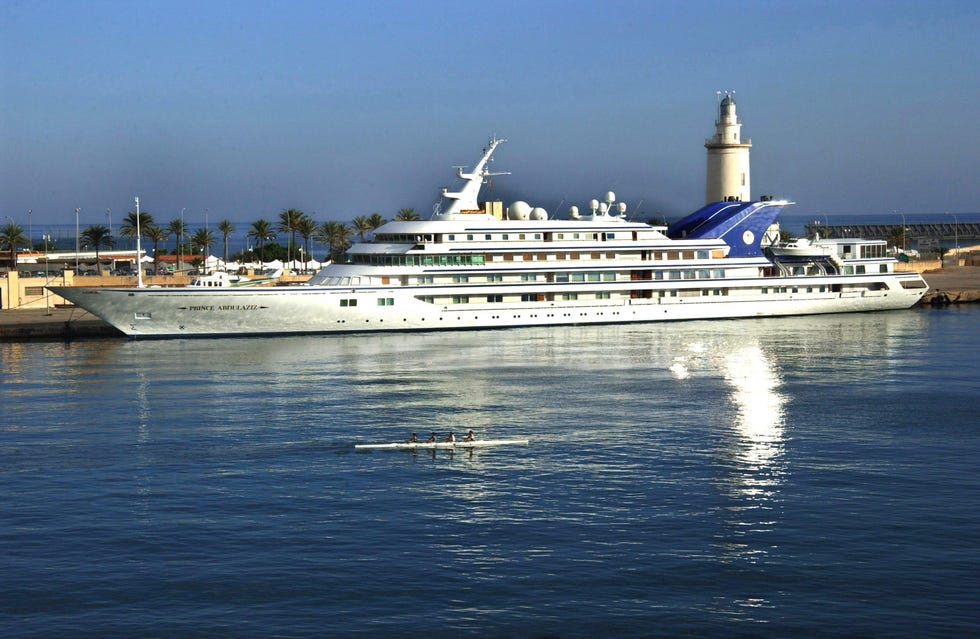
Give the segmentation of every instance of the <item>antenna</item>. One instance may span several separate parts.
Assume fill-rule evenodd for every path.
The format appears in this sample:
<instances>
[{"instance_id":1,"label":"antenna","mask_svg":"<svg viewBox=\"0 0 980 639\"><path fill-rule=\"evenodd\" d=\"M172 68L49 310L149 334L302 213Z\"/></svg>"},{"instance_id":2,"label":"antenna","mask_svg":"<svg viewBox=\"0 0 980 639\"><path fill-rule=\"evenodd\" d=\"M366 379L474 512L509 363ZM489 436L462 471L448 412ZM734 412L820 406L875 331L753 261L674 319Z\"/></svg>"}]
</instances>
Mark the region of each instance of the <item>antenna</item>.
<instances>
[{"instance_id":1,"label":"antenna","mask_svg":"<svg viewBox=\"0 0 980 639\"><path fill-rule=\"evenodd\" d=\"M140 201L138 196L134 197L136 209L136 256L137 278L137 288L144 288L144 284L142 278L141 247L140 240L141 236L140 223Z\"/></svg>"},{"instance_id":2,"label":"antenna","mask_svg":"<svg viewBox=\"0 0 980 639\"><path fill-rule=\"evenodd\" d=\"M635 216L638 211L644 200L642 198L634 208L633 211L628 218L629 221L632 221L634 216Z\"/></svg>"},{"instance_id":3,"label":"antenna","mask_svg":"<svg viewBox=\"0 0 980 639\"><path fill-rule=\"evenodd\" d=\"M560 211L562 204L567 200L564 196L554 210L555 211L553 215L556 219L559 211Z\"/></svg>"}]
</instances>

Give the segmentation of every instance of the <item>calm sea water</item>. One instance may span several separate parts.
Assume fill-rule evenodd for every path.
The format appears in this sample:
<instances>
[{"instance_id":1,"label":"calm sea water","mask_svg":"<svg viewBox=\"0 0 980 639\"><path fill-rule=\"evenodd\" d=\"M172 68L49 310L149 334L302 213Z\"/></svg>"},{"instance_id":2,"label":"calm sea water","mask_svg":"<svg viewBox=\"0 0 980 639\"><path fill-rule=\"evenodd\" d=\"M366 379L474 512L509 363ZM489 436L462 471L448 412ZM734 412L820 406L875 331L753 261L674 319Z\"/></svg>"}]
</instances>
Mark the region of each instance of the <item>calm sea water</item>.
<instances>
[{"instance_id":1,"label":"calm sea water","mask_svg":"<svg viewBox=\"0 0 980 639\"><path fill-rule=\"evenodd\" d=\"M786 319L364 336L135 342L119 340L0 345L0 637L473 637L806 636L956 637L980 634L980 422L978 418L980 307ZM355 452L353 445L473 428L481 438L528 437L532 445L461 453Z\"/></svg>"}]
</instances>

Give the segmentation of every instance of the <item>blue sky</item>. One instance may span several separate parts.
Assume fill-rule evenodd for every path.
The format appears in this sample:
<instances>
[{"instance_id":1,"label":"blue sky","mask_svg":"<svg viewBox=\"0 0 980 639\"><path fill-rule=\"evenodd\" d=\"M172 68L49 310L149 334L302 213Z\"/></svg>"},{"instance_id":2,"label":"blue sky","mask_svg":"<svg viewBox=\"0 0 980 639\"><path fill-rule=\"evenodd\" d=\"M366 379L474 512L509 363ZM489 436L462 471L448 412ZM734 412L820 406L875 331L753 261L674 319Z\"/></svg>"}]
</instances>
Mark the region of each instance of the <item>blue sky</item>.
<instances>
[{"instance_id":1,"label":"blue sky","mask_svg":"<svg viewBox=\"0 0 980 639\"><path fill-rule=\"evenodd\" d=\"M295 206L322 221L378 212L389 218L403 206L428 214L456 165L472 165L492 132L510 140L498 152L495 168L514 173L495 181L493 196L563 211L611 189L634 210L677 217L704 204L705 139L713 134L718 89L735 89L744 135L752 139L752 195L772 194L797 201L795 213L856 214L977 212L980 195L980 54L980 2L733 2L577 1L254 2L62 1L6 0L0 6L0 215L24 225L60 224L72 222L78 206L82 224L105 223L107 207L115 224L139 194L142 206L163 223L183 215L188 224L225 218L246 223Z\"/></svg>"}]
</instances>

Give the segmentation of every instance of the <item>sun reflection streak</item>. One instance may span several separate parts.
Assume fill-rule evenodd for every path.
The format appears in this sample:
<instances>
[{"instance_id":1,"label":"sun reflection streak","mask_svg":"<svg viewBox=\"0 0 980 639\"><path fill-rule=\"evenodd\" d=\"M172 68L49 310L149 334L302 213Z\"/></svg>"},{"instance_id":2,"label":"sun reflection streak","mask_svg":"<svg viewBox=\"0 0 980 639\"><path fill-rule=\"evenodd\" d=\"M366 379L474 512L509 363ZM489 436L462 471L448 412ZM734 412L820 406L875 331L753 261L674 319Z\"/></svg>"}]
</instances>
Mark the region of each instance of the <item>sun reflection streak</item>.
<instances>
[{"instance_id":1,"label":"sun reflection streak","mask_svg":"<svg viewBox=\"0 0 980 639\"><path fill-rule=\"evenodd\" d=\"M754 564L767 562L774 547L768 536L779 524L779 488L785 474L784 461L786 408L787 396L780 390L783 383L776 361L767 355L758 343L742 344L719 354L715 360L730 391L730 398L736 412L720 455L726 470L718 486L729 502L720 511L723 527L717 538L723 561L736 561ZM747 612L741 604L730 602L739 615ZM765 606L768 602L755 602Z\"/></svg>"},{"instance_id":2,"label":"sun reflection streak","mask_svg":"<svg viewBox=\"0 0 980 639\"><path fill-rule=\"evenodd\" d=\"M781 380L774 364L766 358L758 345L740 349L727 355L725 359L725 379L733 388L732 398L737 408L737 418L734 425L739 436L741 447L738 452L738 459L748 468L761 471L782 453L785 421L785 396L779 392Z\"/></svg>"}]
</instances>

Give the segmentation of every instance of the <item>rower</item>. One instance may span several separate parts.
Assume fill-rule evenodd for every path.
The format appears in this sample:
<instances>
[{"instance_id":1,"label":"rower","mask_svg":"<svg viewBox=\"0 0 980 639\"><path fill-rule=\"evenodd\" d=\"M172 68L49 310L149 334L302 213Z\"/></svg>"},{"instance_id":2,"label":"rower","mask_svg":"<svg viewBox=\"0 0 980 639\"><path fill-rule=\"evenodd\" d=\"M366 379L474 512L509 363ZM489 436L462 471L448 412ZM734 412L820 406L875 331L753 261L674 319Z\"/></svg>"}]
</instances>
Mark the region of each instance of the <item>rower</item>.
<instances>
[{"instance_id":1,"label":"rower","mask_svg":"<svg viewBox=\"0 0 980 639\"><path fill-rule=\"evenodd\" d=\"M474 430L469 430L469 431L464 441L471 442L475 440L474 434Z\"/></svg>"},{"instance_id":2,"label":"rower","mask_svg":"<svg viewBox=\"0 0 980 639\"><path fill-rule=\"evenodd\" d=\"M451 443L455 443L455 439L454 432L450 430L448 437L443 441Z\"/></svg>"},{"instance_id":3,"label":"rower","mask_svg":"<svg viewBox=\"0 0 980 639\"><path fill-rule=\"evenodd\" d=\"M406 443L416 443L418 442L416 433L412 433L411 437L407 440L406 439Z\"/></svg>"},{"instance_id":4,"label":"rower","mask_svg":"<svg viewBox=\"0 0 980 639\"><path fill-rule=\"evenodd\" d=\"M426 443L434 443L437 441L435 432L432 432L428 440L426 440Z\"/></svg>"}]
</instances>

